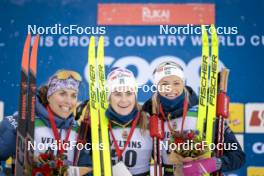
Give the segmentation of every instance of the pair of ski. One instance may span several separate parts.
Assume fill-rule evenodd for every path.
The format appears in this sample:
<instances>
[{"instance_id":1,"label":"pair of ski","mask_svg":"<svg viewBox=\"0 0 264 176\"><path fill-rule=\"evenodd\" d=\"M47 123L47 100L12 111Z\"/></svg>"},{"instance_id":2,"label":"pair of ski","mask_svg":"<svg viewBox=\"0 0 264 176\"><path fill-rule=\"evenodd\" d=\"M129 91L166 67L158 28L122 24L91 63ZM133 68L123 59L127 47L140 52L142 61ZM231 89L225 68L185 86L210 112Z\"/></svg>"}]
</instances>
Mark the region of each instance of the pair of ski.
<instances>
[{"instance_id":1,"label":"pair of ski","mask_svg":"<svg viewBox=\"0 0 264 176\"><path fill-rule=\"evenodd\" d=\"M200 74L200 86L199 99L198 110L197 129L202 137L204 137L208 145L214 142L215 134L217 137L217 143L223 144L224 140L224 122L223 118L227 118L228 114L228 106L229 100L225 93L227 88L226 88L228 76L228 69L223 69L220 74L220 82L218 82L218 59L219 61L218 52L218 42L217 33L214 25L210 25L211 37L211 51L210 49L208 36L206 26L202 24L202 58ZM214 128L217 116L219 118L218 123L218 130L217 135ZM223 149L215 151L217 152L217 157L223 156ZM211 157L212 153L211 151L207 151L206 157ZM220 89L218 89L218 84L220 84ZM221 172L216 174L221 175Z\"/></svg>"},{"instance_id":2,"label":"pair of ski","mask_svg":"<svg viewBox=\"0 0 264 176\"><path fill-rule=\"evenodd\" d=\"M104 38L100 36L98 44L97 53L96 56L95 42L95 38L92 36L90 39L88 53L89 77L89 99L91 122L92 147L93 172L93 176L112 176L112 170L110 153L110 146L108 128L108 120L105 114L106 109L108 108L106 87L105 82L105 78L104 55Z\"/></svg>"},{"instance_id":3,"label":"pair of ski","mask_svg":"<svg viewBox=\"0 0 264 176\"><path fill-rule=\"evenodd\" d=\"M33 162L33 158L34 152L31 147L29 151L28 148L29 141L32 145L34 141L34 131L35 109L36 82L37 64L37 57L39 38L39 34L35 37L33 45L31 52L30 53L31 40L31 36L32 35L28 34L24 46L21 67L21 76L20 89L19 108L18 125L17 129L16 150L15 171L15 175L18 176L31 175L31 169Z\"/></svg>"}]
</instances>

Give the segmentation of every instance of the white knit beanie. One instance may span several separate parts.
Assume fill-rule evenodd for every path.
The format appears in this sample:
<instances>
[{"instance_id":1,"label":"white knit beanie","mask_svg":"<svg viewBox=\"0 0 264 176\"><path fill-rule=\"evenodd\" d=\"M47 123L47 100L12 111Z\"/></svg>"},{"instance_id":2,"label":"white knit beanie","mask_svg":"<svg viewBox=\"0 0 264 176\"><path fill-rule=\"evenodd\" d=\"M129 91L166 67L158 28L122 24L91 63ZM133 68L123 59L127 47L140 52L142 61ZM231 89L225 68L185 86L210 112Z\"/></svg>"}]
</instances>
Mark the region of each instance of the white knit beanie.
<instances>
[{"instance_id":1,"label":"white knit beanie","mask_svg":"<svg viewBox=\"0 0 264 176\"><path fill-rule=\"evenodd\" d=\"M159 85L158 84L162 78L173 75L178 76L184 83L185 81L185 79L184 72L180 65L179 66L176 62L170 61L168 62L163 62L159 64L156 68L153 73L153 81L155 85Z\"/></svg>"},{"instance_id":2,"label":"white knit beanie","mask_svg":"<svg viewBox=\"0 0 264 176\"><path fill-rule=\"evenodd\" d=\"M107 76L107 84L108 100L109 98L111 93L117 90L120 91L130 91L135 92L136 97L137 95L137 89L138 91L136 80L133 73L129 70L125 68L117 67L118 68L114 68Z\"/></svg>"}]
</instances>

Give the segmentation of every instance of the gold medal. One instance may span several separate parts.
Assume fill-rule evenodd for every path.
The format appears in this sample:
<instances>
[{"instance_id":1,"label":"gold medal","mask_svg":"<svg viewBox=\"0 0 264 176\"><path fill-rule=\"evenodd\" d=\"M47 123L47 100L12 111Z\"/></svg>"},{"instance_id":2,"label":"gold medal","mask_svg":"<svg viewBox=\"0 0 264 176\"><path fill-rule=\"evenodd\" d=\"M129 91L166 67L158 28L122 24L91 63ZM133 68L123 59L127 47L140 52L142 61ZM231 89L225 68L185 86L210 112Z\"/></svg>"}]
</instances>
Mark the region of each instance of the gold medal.
<instances>
[{"instance_id":1,"label":"gold medal","mask_svg":"<svg viewBox=\"0 0 264 176\"><path fill-rule=\"evenodd\" d=\"M134 120L130 120L130 121L123 125L118 123L114 121L110 121L117 125L121 127L122 127L122 138L125 140L129 139L128 138L128 132L126 131L126 127Z\"/></svg>"}]
</instances>

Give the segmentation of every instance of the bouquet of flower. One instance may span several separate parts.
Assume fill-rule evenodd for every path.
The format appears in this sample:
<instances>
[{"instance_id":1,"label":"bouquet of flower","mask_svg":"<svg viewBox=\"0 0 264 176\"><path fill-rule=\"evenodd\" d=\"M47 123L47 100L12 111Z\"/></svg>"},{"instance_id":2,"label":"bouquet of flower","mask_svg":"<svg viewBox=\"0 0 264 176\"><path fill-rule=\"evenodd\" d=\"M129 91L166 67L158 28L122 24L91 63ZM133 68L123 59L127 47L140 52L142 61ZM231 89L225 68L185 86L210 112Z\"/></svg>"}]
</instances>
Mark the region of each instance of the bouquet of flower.
<instances>
[{"instance_id":1,"label":"bouquet of flower","mask_svg":"<svg viewBox=\"0 0 264 176\"><path fill-rule=\"evenodd\" d=\"M208 146L204 144L206 144L203 136L199 135L199 131L195 130L190 130L182 132L176 131L172 134L172 136L170 140L170 144L172 151L173 152L185 158L186 157L196 158L204 154L208 151Z\"/></svg>"},{"instance_id":2,"label":"bouquet of flower","mask_svg":"<svg viewBox=\"0 0 264 176\"><path fill-rule=\"evenodd\" d=\"M65 155L59 156L54 156L53 152L52 151L48 151L45 153L40 154L36 162L34 162L32 170L32 175L35 176L40 176L38 175L45 176L61 176L66 175L68 167L68 166L64 164L64 161L66 157Z\"/></svg>"},{"instance_id":3,"label":"bouquet of flower","mask_svg":"<svg viewBox=\"0 0 264 176\"><path fill-rule=\"evenodd\" d=\"M205 153L208 151L208 147L209 146L205 145L205 141L203 136L199 135L199 131L195 130L191 130L182 132L176 131L174 131L170 140L170 153L168 157L170 163L174 165L174 175L181 176L183 176L183 165L184 163L193 161L199 159L203 158Z\"/></svg>"}]
</instances>

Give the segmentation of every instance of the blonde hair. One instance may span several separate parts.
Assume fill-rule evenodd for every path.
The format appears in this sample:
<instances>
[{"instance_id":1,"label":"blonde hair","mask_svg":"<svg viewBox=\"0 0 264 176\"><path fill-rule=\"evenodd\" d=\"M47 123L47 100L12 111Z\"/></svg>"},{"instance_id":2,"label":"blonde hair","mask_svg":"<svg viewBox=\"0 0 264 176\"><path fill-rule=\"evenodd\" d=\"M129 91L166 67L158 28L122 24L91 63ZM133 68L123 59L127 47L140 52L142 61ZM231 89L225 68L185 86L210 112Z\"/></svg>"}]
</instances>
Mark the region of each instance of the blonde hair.
<instances>
[{"instance_id":1,"label":"blonde hair","mask_svg":"<svg viewBox=\"0 0 264 176\"><path fill-rule=\"evenodd\" d=\"M145 135L146 133L146 131L148 127L148 118L146 112L145 113L142 109L142 106L138 103L136 103L136 108L140 113L139 126L141 130L142 135Z\"/></svg>"}]
</instances>

